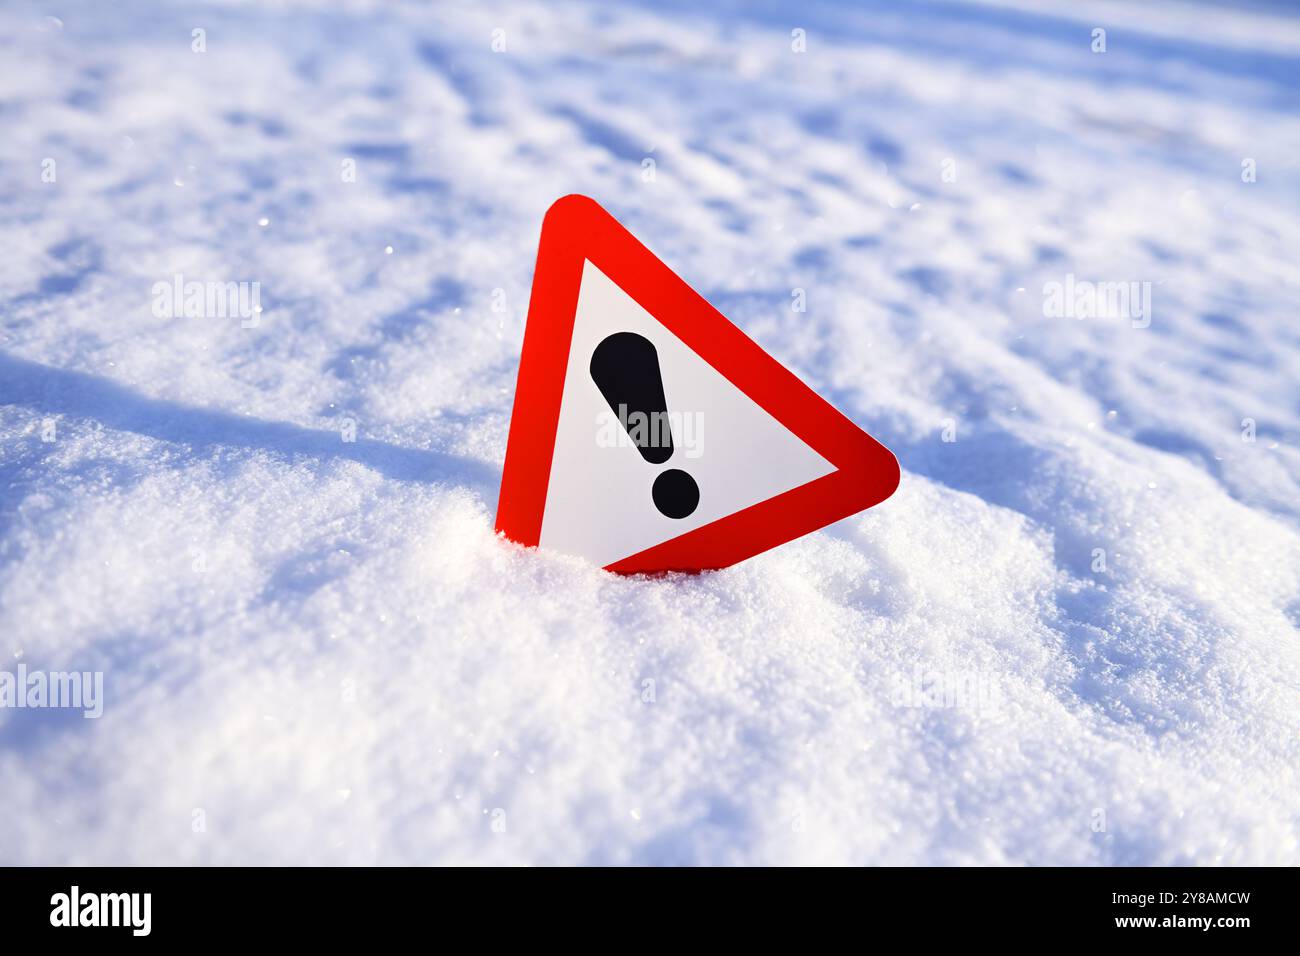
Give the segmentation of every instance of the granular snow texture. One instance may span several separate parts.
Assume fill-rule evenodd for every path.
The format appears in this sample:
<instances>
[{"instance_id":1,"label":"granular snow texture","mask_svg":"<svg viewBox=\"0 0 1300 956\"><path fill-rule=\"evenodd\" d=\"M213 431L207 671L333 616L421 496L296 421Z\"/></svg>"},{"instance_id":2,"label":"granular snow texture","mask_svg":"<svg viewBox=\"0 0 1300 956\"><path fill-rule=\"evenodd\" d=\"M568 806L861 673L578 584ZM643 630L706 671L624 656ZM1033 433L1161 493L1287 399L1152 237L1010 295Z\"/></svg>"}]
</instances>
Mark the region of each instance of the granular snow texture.
<instances>
[{"instance_id":1,"label":"granular snow texture","mask_svg":"<svg viewBox=\"0 0 1300 956\"><path fill-rule=\"evenodd\" d=\"M1300 21L1282 5L854 3L850 5L518 3L126 3L5 4L0 25L0 671L102 671L104 710L0 709L0 863L1300 864L1300 269ZM499 540L492 529L539 226L549 203L572 191L595 197L740 327L900 457L902 486L885 504L728 570L691 577L631 579ZM153 288L175 278L259 284L260 314L168 318ZM1057 315L1047 290L1064 283L1139 283L1125 314Z\"/></svg>"}]
</instances>

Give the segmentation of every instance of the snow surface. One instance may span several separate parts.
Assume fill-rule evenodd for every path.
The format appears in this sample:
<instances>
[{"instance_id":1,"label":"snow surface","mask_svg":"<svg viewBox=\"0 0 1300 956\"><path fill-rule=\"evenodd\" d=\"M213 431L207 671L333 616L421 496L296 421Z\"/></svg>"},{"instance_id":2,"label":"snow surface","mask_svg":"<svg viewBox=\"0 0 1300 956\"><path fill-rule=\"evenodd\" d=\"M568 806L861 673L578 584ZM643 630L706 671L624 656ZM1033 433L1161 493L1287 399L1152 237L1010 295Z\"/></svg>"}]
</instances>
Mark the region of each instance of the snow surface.
<instances>
[{"instance_id":1,"label":"snow surface","mask_svg":"<svg viewBox=\"0 0 1300 956\"><path fill-rule=\"evenodd\" d=\"M0 863L1300 863L1300 341L1296 256L1300 243L1300 21L1282 5L854 3L850 6L550 3L7 3L0 11L0 489L0 669L103 670L103 718L62 710L0 710ZM593 195L762 345L900 456L903 485L886 504L729 570L692 578L618 579L579 561L504 544L491 530L538 230L546 206L569 191ZM175 276L261 283L261 319L155 317L151 287ZM1044 283L1079 280L1151 282L1152 322L1046 317ZM1091 52L1093 27L1107 29L1107 52Z\"/></svg>"}]
</instances>

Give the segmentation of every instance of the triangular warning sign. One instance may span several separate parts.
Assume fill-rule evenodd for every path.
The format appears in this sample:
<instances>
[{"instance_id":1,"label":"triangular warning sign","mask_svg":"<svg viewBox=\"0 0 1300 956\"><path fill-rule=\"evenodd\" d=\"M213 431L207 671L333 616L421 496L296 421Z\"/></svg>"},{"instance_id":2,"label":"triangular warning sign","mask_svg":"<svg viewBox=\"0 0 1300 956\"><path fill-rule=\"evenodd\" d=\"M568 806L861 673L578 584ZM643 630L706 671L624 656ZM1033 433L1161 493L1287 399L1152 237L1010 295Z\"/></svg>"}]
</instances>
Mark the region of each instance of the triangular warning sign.
<instances>
[{"instance_id":1,"label":"triangular warning sign","mask_svg":"<svg viewBox=\"0 0 1300 956\"><path fill-rule=\"evenodd\" d=\"M578 555L617 573L709 570L726 567L885 500L899 484L899 467L893 455L816 394L733 325L598 205L586 196L570 195L555 202L543 221L495 527L512 541Z\"/></svg>"}]
</instances>

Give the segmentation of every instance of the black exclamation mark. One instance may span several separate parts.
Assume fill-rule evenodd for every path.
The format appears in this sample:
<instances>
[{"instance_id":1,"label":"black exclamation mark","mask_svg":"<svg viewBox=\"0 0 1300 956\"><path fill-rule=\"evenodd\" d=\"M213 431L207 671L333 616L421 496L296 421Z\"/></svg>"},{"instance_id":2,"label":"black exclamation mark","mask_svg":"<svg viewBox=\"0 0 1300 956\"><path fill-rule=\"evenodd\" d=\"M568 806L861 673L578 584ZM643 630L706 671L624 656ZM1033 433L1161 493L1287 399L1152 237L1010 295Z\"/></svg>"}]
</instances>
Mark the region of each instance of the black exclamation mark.
<instances>
[{"instance_id":1,"label":"black exclamation mark","mask_svg":"<svg viewBox=\"0 0 1300 956\"><path fill-rule=\"evenodd\" d=\"M658 466L668 461L674 451L673 440L656 349L648 339L633 332L619 332L606 337L596 348L590 361L590 375L644 460ZM665 516L677 519L687 517L697 509L700 495L697 483L688 473L679 469L668 469L657 476L651 489L655 506ZM629 419L638 414L643 417L629 426Z\"/></svg>"}]
</instances>

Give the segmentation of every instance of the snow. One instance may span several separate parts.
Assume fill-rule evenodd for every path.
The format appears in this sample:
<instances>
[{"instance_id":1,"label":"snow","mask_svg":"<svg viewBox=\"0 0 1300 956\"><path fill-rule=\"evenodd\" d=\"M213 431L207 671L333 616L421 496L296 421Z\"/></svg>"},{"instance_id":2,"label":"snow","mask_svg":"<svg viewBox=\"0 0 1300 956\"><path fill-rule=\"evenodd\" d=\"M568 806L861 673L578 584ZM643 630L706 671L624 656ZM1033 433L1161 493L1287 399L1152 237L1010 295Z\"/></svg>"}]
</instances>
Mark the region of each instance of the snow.
<instances>
[{"instance_id":1,"label":"snow","mask_svg":"<svg viewBox=\"0 0 1300 956\"><path fill-rule=\"evenodd\" d=\"M103 671L104 713L0 709L0 863L471 863L1300 864L1300 329L1295 320L1300 232L1300 20L1283 5L971 4L700 4L283 2L6 4L0 12L0 237L0 670ZM624 580L578 560L505 544L491 531L538 230L546 206L570 191L594 196L737 324L900 457L903 484L884 505L728 570L696 577ZM1043 287L1066 281L1151 283L1149 327L1137 319L1048 317ZM257 318L155 315L153 287L189 280L259 283Z\"/></svg>"}]
</instances>

